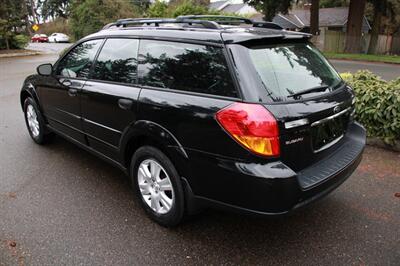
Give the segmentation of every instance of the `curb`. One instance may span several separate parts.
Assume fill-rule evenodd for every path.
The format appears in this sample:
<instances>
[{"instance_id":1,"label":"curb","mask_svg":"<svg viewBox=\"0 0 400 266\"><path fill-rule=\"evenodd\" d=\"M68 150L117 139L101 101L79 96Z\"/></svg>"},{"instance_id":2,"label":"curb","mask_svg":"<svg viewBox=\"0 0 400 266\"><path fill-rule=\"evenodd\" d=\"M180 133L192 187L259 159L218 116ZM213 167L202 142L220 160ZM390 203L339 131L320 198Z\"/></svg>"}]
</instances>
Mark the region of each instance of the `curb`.
<instances>
[{"instance_id":1,"label":"curb","mask_svg":"<svg viewBox=\"0 0 400 266\"><path fill-rule=\"evenodd\" d=\"M384 64L399 66L400 66L400 63L391 62L373 61L365 60L361 60L345 58L332 58L325 55L325 57L329 60L346 61L354 62L367 63Z\"/></svg>"},{"instance_id":2,"label":"curb","mask_svg":"<svg viewBox=\"0 0 400 266\"><path fill-rule=\"evenodd\" d=\"M28 56L39 55L43 53L36 51L28 51L30 52L14 53L0 54L0 58L9 58L13 57Z\"/></svg>"},{"instance_id":3,"label":"curb","mask_svg":"<svg viewBox=\"0 0 400 266\"><path fill-rule=\"evenodd\" d=\"M385 142L378 138L368 137L367 140L367 145L373 146L385 149L396 152L400 152L400 141L395 141L394 145L390 145L385 143Z\"/></svg>"}]
</instances>

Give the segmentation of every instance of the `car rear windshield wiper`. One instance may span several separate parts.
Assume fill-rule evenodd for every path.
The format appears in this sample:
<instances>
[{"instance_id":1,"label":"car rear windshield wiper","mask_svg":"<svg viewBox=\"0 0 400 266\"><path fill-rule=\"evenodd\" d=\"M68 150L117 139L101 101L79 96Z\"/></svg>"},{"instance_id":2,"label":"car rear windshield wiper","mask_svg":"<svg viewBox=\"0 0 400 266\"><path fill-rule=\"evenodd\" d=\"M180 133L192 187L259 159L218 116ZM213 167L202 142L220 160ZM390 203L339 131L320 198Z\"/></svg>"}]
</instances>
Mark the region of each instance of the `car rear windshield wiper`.
<instances>
[{"instance_id":1,"label":"car rear windshield wiper","mask_svg":"<svg viewBox=\"0 0 400 266\"><path fill-rule=\"evenodd\" d=\"M288 97L298 98L299 96L310 93L317 92L321 92L325 91L330 87L326 85L323 85L321 86L314 87L297 92L287 96Z\"/></svg>"}]
</instances>

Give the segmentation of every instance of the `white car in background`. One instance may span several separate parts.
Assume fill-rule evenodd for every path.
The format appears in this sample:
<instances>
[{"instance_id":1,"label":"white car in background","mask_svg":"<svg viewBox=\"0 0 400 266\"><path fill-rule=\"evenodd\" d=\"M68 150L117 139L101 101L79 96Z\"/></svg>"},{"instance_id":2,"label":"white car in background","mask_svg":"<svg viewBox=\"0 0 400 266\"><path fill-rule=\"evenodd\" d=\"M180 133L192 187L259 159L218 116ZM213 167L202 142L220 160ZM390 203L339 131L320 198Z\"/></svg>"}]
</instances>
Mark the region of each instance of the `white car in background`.
<instances>
[{"instance_id":1,"label":"white car in background","mask_svg":"<svg viewBox=\"0 0 400 266\"><path fill-rule=\"evenodd\" d=\"M48 41L51 42L57 43L62 42L69 42L69 38L66 34L60 33L54 33L52 34L48 37Z\"/></svg>"}]
</instances>

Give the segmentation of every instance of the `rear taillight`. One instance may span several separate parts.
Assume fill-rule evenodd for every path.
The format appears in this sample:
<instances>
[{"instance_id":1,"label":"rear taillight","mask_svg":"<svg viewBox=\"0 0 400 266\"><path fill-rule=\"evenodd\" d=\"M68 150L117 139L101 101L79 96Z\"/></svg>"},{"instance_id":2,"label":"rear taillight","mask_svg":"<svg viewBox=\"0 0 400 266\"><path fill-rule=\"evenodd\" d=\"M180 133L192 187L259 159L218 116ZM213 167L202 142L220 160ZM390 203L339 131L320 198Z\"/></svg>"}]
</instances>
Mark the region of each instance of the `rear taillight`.
<instances>
[{"instance_id":1,"label":"rear taillight","mask_svg":"<svg viewBox=\"0 0 400 266\"><path fill-rule=\"evenodd\" d=\"M258 154L266 156L279 156L280 152L278 123L270 112L264 107L258 104L235 103L217 112L216 117L217 120L226 131L237 141L251 151Z\"/></svg>"}]
</instances>

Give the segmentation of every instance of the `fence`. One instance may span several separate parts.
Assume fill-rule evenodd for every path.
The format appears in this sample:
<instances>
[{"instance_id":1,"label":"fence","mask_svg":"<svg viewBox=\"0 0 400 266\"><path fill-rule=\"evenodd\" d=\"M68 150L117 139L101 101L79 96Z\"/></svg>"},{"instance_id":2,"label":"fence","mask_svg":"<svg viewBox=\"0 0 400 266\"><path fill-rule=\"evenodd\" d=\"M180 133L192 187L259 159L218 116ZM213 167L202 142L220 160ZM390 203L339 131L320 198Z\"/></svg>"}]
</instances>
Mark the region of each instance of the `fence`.
<instances>
[{"instance_id":1,"label":"fence","mask_svg":"<svg viewBox=\"0 0 400 266\"><path fill-rule=\"evenodd\" d=\"M326 30L321 32L321 34L318 39L319 45L318 45L323 51L328 52L342 53L344 51L345 43L345 39L346 33L341 31L336 31ZM375 54L400 54L400 36L383 35L379 35L376 49ZM363 34L361 41L361 49L362 53L367 53L371 37L370 34Z\"/></svg>"}]
</instances>

